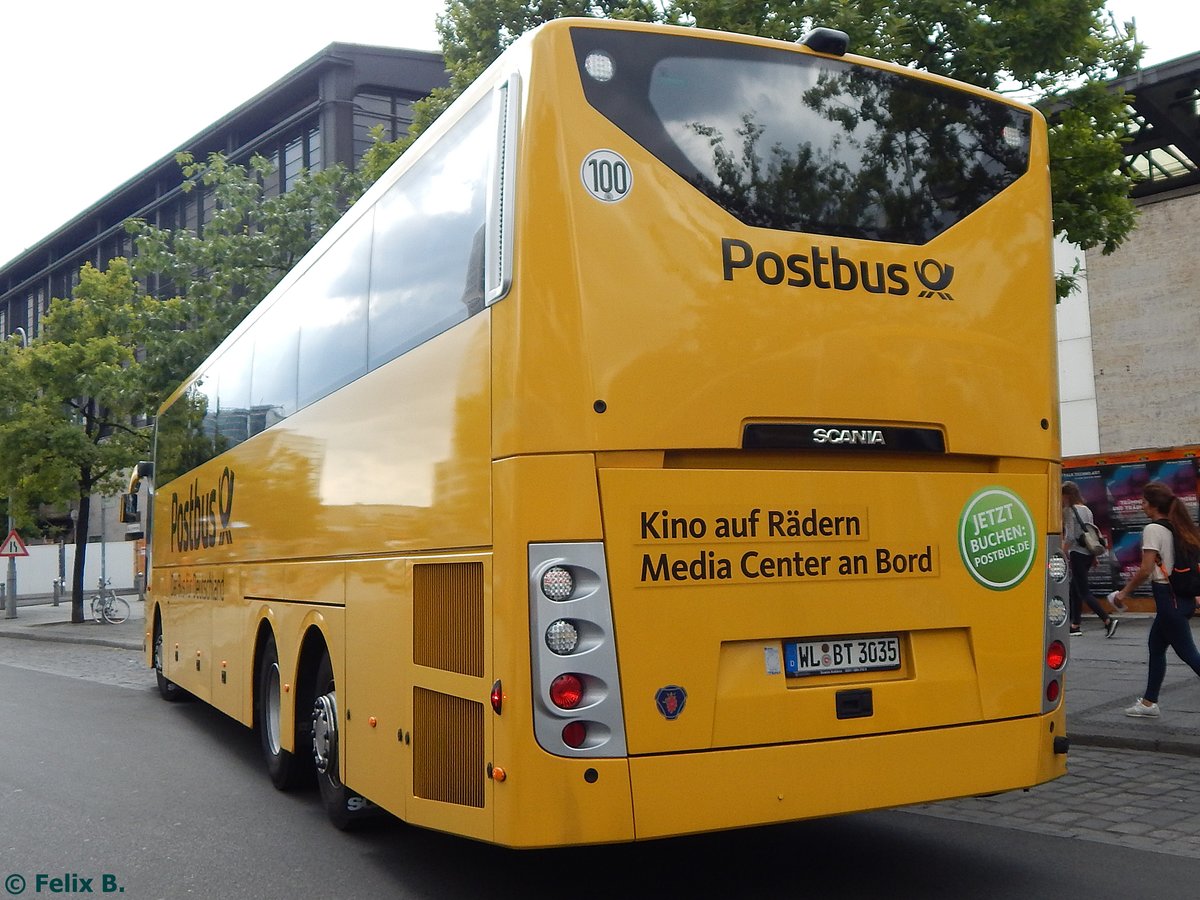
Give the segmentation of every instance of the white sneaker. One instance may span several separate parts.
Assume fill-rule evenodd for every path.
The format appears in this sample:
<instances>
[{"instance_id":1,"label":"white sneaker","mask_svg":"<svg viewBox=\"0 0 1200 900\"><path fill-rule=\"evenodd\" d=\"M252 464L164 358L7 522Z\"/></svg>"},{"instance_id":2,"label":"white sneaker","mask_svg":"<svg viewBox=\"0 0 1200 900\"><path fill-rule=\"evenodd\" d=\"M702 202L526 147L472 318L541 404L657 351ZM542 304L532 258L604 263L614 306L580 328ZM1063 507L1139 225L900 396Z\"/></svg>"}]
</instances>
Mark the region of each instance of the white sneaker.
<instances>
[{"instance_id":1,"label":"white sneaker","mask_svg":"<svg viewBox=\"0 0 1200 900\"><path fill-rule=\"evenodd\" d=\"M1151 703L1147 706L1141 698L1140 698L1129 707L1124 710L1125 715L1133 717L1157 717L1161 714L1157 703Z\"/></svg>"}]
</instances>

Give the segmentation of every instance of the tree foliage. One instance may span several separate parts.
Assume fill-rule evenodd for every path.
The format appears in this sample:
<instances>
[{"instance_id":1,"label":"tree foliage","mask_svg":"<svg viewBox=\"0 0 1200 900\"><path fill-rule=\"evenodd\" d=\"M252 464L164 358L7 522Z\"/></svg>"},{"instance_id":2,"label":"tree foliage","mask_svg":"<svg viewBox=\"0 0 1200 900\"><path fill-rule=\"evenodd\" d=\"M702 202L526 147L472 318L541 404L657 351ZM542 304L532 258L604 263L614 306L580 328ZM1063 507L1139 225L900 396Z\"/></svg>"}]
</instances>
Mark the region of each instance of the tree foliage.
<instances>
[{"instance_id":1,"label":"tree foliage","mask_svg":"<svg viewBox=\"0 0 1200 900\"><path fill-rule=\"evenodd\" d=\"M146 426L161 403L315 243L363 190L368 180L339 166L299 176L286 193L268 197L263 189L273 166L260 156L245 166L232 165L218 153L201 162L181 153L185 192L203 192L209 210L202 230L163 229L135 219L126 224L138 252L132 264L123 258L112 259L103 271L85 264L71 299L53 298L39 333L25 346L17 336L0 345L0 488L9 499L15 525L26 530L43 528L39 508L77 509L75 569L72 575L72 622L83 622L83 578L92 496L118 493L133 465L149 456L151 436ZM146 294L143 284L154 286L157 296Z\"/></svg>"},{"instance_id":2,"label":"tree foliage","mask_svg":"<svg viewBox=\"0 0 1200 900\"><path fill-rule=\"evenodd\" d=\"M185 319L166 347L174 386L191 372L341 216L349 202L361 194L367 181L339 164L317 172L305 172L283 193L268 196L264 187L274 164L257 154L246 166L231 164L222 154L216 153L199 163L188 153L177 155L184 175L183 191L203 193L213 212L198 232L187 228L165 229L135 218L126 224L135 241L134 274L151 285L158 297L176 297Z\"/></svg>"},{"instance_id":3,"label":"tree foliage","mask_svg":"<svg viewBox=\"0 0 1200 900\"><path fill-rule=\"evenodd\" d=\"M160 335L172 331L179 314L179 303L158 301L142 293L125 259L113 259L104 272L85 264L71 299L54 299L40 331L26 346L15 336L0 347L0 454L0 484L12 500L11 512L18 527L33 528L39 504L77 505L75 568L72 581L72 622L83 622L83 571L92 493L114 494L126 478L132 462L145 457L150 449L149 432L135 424L154 411L169 373L153 348L165 346Z\"/></svg>"},{"instance_id":4,"label":"tree foliage","mask_svg":"<svg viewBox=\"0 0 1200 900\"><path fill-rule=\"evenodd\" d=\"M1106 81L1135 71L1143 51L1129 22L1120 28L1104 10L1104 0L901 0L666 0L491 0L448 0L437 23L452 84L419 104L410 137L376 148L378 160L393 159L518 36L542 23L565 16L607 17L674 23L797 42L818 24L846 31L853 52L932 72L1034 102L1047 111L1050 124L1051 179L1055 233L1086 250L1099 246L1106 255L1120 246L1136 224L1129 192L1132 177L1123 171L1123 141L1131 126L1126 97L1108 88ZM1072 288L1072 273L1058 277L1059 297Z\"/></svg>"}]
</instances>

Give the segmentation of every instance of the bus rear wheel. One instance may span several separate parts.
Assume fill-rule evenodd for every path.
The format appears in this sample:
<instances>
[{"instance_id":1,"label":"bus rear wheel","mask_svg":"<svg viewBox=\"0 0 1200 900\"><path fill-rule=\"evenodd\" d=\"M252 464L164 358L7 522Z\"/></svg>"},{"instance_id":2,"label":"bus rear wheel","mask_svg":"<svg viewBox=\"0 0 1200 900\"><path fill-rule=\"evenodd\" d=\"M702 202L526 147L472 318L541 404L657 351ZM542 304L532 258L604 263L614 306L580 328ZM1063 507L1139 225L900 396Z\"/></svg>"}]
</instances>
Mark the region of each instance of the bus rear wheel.
<instances>
[{"instance_id":1,"label":"bus rear wheel","mask_svg":"<svg viewBox=\"0 0 1200 900\"><path fill-rule=\"evenodd\" d=\"M302 728L303 716L298 719L293 745L300 753L289 752L282 745L282 717L283 701L278 652L274 636L268 633L263 644L256 680L255 706L256 724L267 770L275 787L280 790L287 790L301 785L309 774L306 750L307 728Z\"/></svg>"},{"instance_id":2,"label":"bus rear wheel","mask_svg":"<svg viewBox=\"0 0 1200 900\"><path fill-rule=\"evenodd\" d=\"M340 743L336 688L330 659L326 650L318 665L311 719L312 752L322 804L331 822L340 830L349 830L379 814L379 808L373 803L345 786L340 780Z\"/></svg>"}]
</instances>

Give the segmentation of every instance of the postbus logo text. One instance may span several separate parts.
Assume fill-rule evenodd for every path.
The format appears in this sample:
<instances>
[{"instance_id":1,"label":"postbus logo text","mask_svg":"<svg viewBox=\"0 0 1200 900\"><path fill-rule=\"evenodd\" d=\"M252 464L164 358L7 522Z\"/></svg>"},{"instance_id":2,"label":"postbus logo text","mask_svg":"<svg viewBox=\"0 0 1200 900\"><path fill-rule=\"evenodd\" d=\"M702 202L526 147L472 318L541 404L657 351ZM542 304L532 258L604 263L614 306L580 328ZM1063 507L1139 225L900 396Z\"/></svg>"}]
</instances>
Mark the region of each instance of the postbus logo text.
<instances>
[{"instance_id":1,"label":"postbus logo text","mask_svg":"<svg viewBox=\"0 0 1200 900\"><path fill-rule=\"evenodd\" d=\"M231 523L235 485L235 472L226 466L215 486L202 487L198 478L189 486L186 498L172 491L170 521L170 545L176 552L188 552L232 543Z\"/></svg>"},{"instance_id":2,"label":"postbus logo text","mask_svg":"<svg viewBox=\"0 0 1200 900\"><path fill-rule=\"evenodd\" d=\"M807 252L780 253L770 250L756 250L748 241L722 237L721 246L723 279L731 282L740 277L756 277L762 284L841 291L863 290L869 293L909 297L916 281L922 287L916 295L920 298L954 299L948 290L954 275L954 267L931 258L907 264L874 262L852 258L835 245L827 249L812 245Z\"/></svg>"}]
</instances>

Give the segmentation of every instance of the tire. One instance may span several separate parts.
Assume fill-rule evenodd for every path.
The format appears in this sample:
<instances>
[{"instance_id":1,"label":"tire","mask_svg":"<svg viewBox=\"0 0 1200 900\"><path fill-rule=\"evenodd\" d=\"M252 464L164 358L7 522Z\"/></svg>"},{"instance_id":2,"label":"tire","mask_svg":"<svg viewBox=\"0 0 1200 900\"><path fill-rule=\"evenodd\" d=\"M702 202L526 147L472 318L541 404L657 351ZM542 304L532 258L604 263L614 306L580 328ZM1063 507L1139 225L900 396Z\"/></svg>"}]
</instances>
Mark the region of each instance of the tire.
<instances>
[{"instance_id":1,"label":"tire","mask_svg":"<svg viewBox=\"0 0 1200 900\"><path fill-rule=\"evenodd\" d=\"M191 695L186 691L165 677L163 673L163 638L161 624L161 620L156 618L153 641L153 655L156 678L159 694L165 700L169 702L176 702L191 699Z\"/></svg>"},{"instance_id":2,"label":"tire","mask_svg":"<svg viewBox=\"0 0 1200 900\"><path fill-rule=\"evenodd\" d=\"M338 718L336 688L328 652L324 651L317 669L315 695L313 699L311 736L316 777L322 804L332 824L340 830L351 830L379 816L381 812L378 806L345 786L340 779L340 724Z\"/></svg>"},{"instance_id":3,"label":"tire","mask_svg":"<svg viewBox=\"0 0 1200 900\"><path fill-rule=\"evenodd\" d=\"M280 790L290 790L311 780L312 770L307 708L302 706L298 711L294 741L297 754L282 748L282 719L283 699L277 646L273 635L268 632L262 650L256 678L255 703L255 723L268 773L275 787Z\"/></svg>"},{"instance_id":4,"label":"tire","mask_svg":"<svg viewBox=\"0 0 1200 900\"><path fill-rule=\"evenodd\" d=\"M91 615L93 620L98 623L103 624L104 620L103 608L104 604L101 596L98 595L93 598L91 605Z\"/></svg>"},{"instance_id":5,"label":"tire","mask_svg":"<svg viewBox=\"0 0 1200 900\"><path fill-rule=\"evenodd\" d=\"M113 596L104 609L104 616L110 624L122 624L128 619L130 612L130 607L128 602L124 598Z\"/></svg>"}]
</instances>

